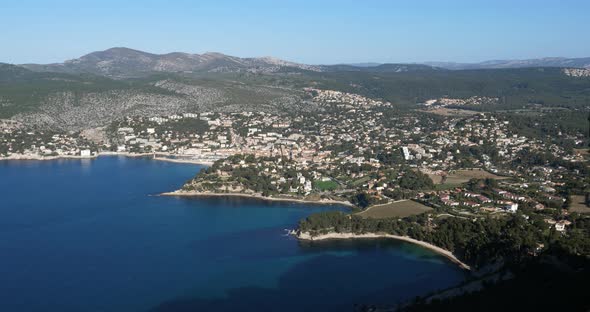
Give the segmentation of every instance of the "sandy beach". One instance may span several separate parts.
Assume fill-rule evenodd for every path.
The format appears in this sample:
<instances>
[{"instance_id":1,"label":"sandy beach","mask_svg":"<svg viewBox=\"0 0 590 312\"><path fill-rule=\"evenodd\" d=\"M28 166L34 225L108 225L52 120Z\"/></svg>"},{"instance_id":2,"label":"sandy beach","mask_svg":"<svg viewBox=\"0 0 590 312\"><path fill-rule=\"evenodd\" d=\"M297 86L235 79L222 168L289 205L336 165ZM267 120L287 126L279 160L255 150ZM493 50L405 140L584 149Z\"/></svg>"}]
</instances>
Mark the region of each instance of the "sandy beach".
<instances>
[{"instance_id":1,"label":"sandy beach","mask_svg":"<svg viewBox=\"0 0 590 312\"><path fill-rule=\"evenodd\" d=\"M171 162L179 163L183 163L196 164L209 166L213 165L213 162L209 161L193 160L189 159L175 158L159 157L157 156L153 158L155 160Z\"/></svg>"},{"instance_id":2,"label":"sandy beach","mask_svg":"<svg viewBox=\"0 0 590 312\"><path fill-rule=\"evenodd\" d=\"M231 193L212 193L177 191L170 192L162 193L159 195L166 196L175 196L198 197L239 197L259 199L263 200L272 201L294 202L299 203L321 204L338 205L342 205L350 207L356 207L348 201L342 201L326 199L314 200L293 198L275 197L268 197L257 194Z\"/></svg>"},{"instance_id":3,"label":"sandy beach","mask_svg":"<svg viewBox=\"0 0 590 312\"><path fill-rule=\"evenodd\" d=\"M470 266L461 261L451 252L447 250L423 241L418 240L405 236L401 236L383 233L369 233L365 234L343 233L332 233L316 236L311 236L308 232L296 235L298 239L305 240L310 240L314 241L318 240L337 239L354 239L385 238L389 238L403 241L418 245L433 251L447 258L458 265L462 268L467 270L471 270Z\"/></svg>"}]
</instances>

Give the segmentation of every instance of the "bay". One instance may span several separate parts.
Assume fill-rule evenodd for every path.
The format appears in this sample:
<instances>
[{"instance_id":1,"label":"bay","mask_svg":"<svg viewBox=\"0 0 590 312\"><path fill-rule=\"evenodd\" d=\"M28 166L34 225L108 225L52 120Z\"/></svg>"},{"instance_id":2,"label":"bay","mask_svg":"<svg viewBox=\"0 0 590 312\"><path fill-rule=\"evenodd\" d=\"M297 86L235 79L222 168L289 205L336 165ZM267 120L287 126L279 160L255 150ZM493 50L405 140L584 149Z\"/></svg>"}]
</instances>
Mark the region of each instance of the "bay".
<instances>
[{"instance_id":1,"label":"bay","mask_svg":"<svg viewBox=\"0 0 590 312\"><path fill-rule=\"evenodd\" d=\"M343 207L267 201L241 198L182 198L154 196L178 188L200 170L203 166L156 161L151 159L110 156L89 160L18 161L0 161L0 311L203 311L207 310L226 311L258 309L262 311L349 311L357 303L393 304L460 283L466 274L446 259L418 246L391 240L328 241L304 243L285 235L285 229L294 228L300 219L315 212L347 208Z\"/></svg>"}]
</instances>

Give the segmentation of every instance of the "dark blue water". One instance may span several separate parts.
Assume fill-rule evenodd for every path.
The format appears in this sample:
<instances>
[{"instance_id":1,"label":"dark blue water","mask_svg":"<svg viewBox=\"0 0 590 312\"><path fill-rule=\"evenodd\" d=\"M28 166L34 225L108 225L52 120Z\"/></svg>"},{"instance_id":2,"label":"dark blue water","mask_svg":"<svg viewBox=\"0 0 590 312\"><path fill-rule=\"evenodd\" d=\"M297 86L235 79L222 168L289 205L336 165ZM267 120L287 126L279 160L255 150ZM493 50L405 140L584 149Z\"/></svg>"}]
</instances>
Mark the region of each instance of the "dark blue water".
<instances>
[{"instance_id":1,"label":"dark blue water","mask_svg":"<svg viewBox=\"0 0 590 312\"><path fill-rule=\"evenodd\" d=\"M309 244L284 236L284 228L294 228L298 220L313 212L344 208L240 199L197 199L149 196L176 189L199 170L199 166L120 157L101 157L95 160L23 161L0 161L0 311L220 311L249 310L255 307L261 310L306 311L342 309L347 312L356 303L393 303L458 283L464 278L464 273L445 259L413 245L387 240L325 242Z\"/></svg>"}]
</instances>

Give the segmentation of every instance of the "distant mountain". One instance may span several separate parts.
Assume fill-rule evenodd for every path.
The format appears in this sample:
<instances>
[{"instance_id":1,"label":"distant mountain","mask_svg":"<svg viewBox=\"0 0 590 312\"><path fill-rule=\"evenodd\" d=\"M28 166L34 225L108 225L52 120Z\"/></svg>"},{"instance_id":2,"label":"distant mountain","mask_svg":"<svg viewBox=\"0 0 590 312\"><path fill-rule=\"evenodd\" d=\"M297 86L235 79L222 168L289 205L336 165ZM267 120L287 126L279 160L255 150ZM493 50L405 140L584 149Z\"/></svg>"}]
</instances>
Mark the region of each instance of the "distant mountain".
<instances>
[{"instance_id":1,"label":"distant mountain","mask_svg":"<svg viewBox=\"0 0 590 312\"><path fill-rule=\"evenodd\" d=\"M539 67L557 67L580 68L585 68L590 69L590 57L584 58L573 58L551 57L546 58L521 60L494 60L475 63L465 63L443 62L427 62L423 64L453 70L478 69L491 69L514 68Z\"/></svg>"},{"instance_id":2,"label":"distant mountain","mask_svg":"<svg viewBox=\"0 0 590 312\"><path fill-rule=\"evenodd\" d=\"M274 72L286 70L308 70L315 71L320 70L315 66L295 63L269 57L255 58L242 58L216 53L192 54L176 52L165 54L154 54L127 48L118 47L102 51L94 52L75 59L59 63L42 65L38 64L24 64L20 66L30 70L40 72L85 73L89 73L117 78L124 78L137 77L156 72L239 72L243 71L256 72Z\"/></svg>"},{"instance_id":3,"label":"distant mountain","mask_svg":"<svg viewBox=\"0 0 590 312\"><path fill-rule=\"evenodd\" d=\"M95 52L62 63L42 65L37 64L15 65L0 63L0 118L11 118L21 123L46 128L72 131L103 126L124 116L153 116L187 112L221 111L232 112L257 111L292 113L319 109L302 89L307 86L354 93L395 103L401 107L412 107L427 100L443 97L464 98L475 96L502 98L501 102L489 109L510 109L533 105L579 107L588 103L590 81L581 73L565 71L557 67L588 67L590 59L551 58L523 61L491 61L474 64L442 63L416 64L305 65L269 57L242 58L216 53L192 54L182 53L154 54L126 48L114 48L103 51ZM242 73L257 73L256 79Z\"/></svg>"},{"instance_id":4,"label":"distant mountain","mask_svg":"<svg viewBox=\"0 0 590 312\"><path fill-rule=\"evenodd\" d=\"M339 65L324 65L319 67L323 70L321 71L332 72L337 72L341 71L346 72L363 72L386 73L418 72L433 71L443 70L442 69L434 66L421 64L379 64L372 66L360 66L345 64Z\"/></svg>"},{"instance_id":5,"label":"distant mountain","mask_svg":"<svg viewBox=\"0 0 590 312\"><path fill-rule=\"evenodd\" d=\"M239 74L194 76L174 74L156 75L139 79L114 79L100 75L77 73L36 72L14 65L0 64L0 120L9 118L23 124L45 129L65 131L75 131L104 126L125 116L153 116L168 115L189 112L204 112L221 111L230 112L261 111L274 113L308 111L316 108L304 98L305 94L300 88L294 89L287 86L273 86L267 80L253 79L246 75Z\"/></svg>"},{"instance_id":6,"label":"distant mountain","mask_svg":"<svg viewBox=\"0 0 590 312\"><path fill-rule=\"evenodd\" d=\"M62 63L46 64L24 64L19 66L35 72L50 72L74 74L94 74L118 79L144 77L156 73L239 73L243 72L252 73L282 73L310 71L315 72L358 72L381 73L423 72L447 70L520 68L533 67L563 67L590 68L590 58L548 58L524 60L498 60L475 63L429 62L422 64L390 64L368 63L328 65L310 65L291 62L271 57L243 58L212 52L201 54L193 54L176 52L164 54L155 54L122 47L118 47L95 52Z\"/></svg>"},{"instance_id":7,"label":"distant mountain","mask_svg":"<svg viewBox=\"0 0 590 312\"><path fill-rule=\"evenodd\" d=\"M15 65L3 63L0 63L0 82L7 82L19 80L27 77L30 72L30 71L24 68Z\"/></svg>"},{"instance_id":8,"label":"distant mountain","mask_svg":"<svg viewBox=\"0 0 590 312\"><path fill-rule=\"evenodd\" d=\"M270 58L245 59L210 53L201 55L173 54L157 55L126 49L113 49L87 55L78 59L59 64L26 66L37 71L9 64L0 64L0 119L10 118L24 124L43 128L73 131L103 126L124 116L153 116L192 112L222 111L227 112L261 111L277 113L294 113L319 109L302 89L306 87L343 91L388 101L401 107L410 108L429 99L448 98L490 97L502 99L497 104L479 109L506 110L533 105L544 105L550 107L586 107L590 93L590 81L582 76L570 75L560 68L531 68L464 70L450 70L421 64L383 64L371 67L360 67L348 65L315 66L310 69L306 66ZM244 72L258 71L263 73L253 79L252 75L243 75ZM191 70L200 72L195 75L174 72ZM217 71L232 72L217 76ZM142 79L125 79L125 77L142 77Z\"/></svg>"},{"instance_id":9,"label":"distant mountain","mask_svg":"<svg viewBox=\"0 0 590 312\"><path fill-rule=\"evenodd\" d=\"M362 63L354 63L346 64L344 65L348 65L358 67L373 67L381 65L383 63L369 62L366 62Z\"/></svg>"},{"instance_id":10,"label":"distant mountain","mask_svg":"<svg viewBox=\"0 0 590 312\"><path fill-rule=\"evenodd\" d=\"M371 63L332 65L310 65L291 62L271 57L243 58L212 52L201 54L192 54L176 52L165 54L155 54L121 47L117 47L102 51L94 52L75 59L69 60L62 63L46 64L22 64L21 67L37 72L51 72L75 74L86 73L121 79L126 78L141 77L160 72L172 73L185 72L193 73L216 72L234 73L241 72L268 73L302 71L328 72L343 71L390 72L408 72L438 70L432 66L420 64L387 64Z\"/></svg>"}]
</instances>

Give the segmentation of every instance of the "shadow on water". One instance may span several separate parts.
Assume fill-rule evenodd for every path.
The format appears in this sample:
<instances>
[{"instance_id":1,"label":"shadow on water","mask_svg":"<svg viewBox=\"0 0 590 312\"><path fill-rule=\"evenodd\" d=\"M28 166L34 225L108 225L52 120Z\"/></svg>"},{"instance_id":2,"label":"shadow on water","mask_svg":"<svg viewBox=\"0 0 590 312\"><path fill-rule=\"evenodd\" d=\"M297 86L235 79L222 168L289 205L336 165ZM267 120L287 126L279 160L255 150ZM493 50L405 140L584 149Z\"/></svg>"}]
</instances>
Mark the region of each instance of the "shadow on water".
<instances>
[{"instance_id":1,"label":"shadow on water","mask_svg":"<svg viewBox=\"0 0 590 312\"><path fill-rule=\"evenodd\" d=\"M438 263L444 262L454 265L451 261L427 249L409 243L387 238L377 238L352 240L348 239L340 240L304 241L299 240L287 234L286 230L282 228L270 227L237 232L227 233L191 242L189 247L197 252L207 249L211 259L217 260L239 254L240 259L245 261L301 256L319 255L323 253L347 254L352 253L362 254L366 256L380 256L386 253L415 260L430 261ZM248 244L244 243L244 237L248 238ZM293 248L294 244L298 248Z\"/></svg>"},{"instance_id":2,"label":"shadow on water","mask_svg":"<svg viewBox=\"0 0 590 312\"><path fill-rule=\"evenodd\" d=\"M294 264L280 276L276 288L240 287L226 290L224 297L209 298L195 294L195 297L179 297L162 302L148 311L152 312L217 311L255 310L260 311L353 311L355 304L397 304L422 294L460 282L462 278L458 277L457 271L449 268L449 264L442 258L420 248L396 241L379 239L375 240L316 242L314 244L291 241L310 258ZM252 252L244 255L245 262L280 256L288 257L292 255L292 247L270 251L254 246ZM256 230L259 235L277 233L277 229ZM214 244L225 244L230 237L216 237ZM272 246L285 245L284 241L290 239L276 235L284 243ZM204 247L197 242L191 247L200 248ZM429 264L416 259L426 259ZM410 252L402 258L398 255ZM384 280L383 275L392 277Z\"/></svg>"}]
</instances>

